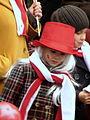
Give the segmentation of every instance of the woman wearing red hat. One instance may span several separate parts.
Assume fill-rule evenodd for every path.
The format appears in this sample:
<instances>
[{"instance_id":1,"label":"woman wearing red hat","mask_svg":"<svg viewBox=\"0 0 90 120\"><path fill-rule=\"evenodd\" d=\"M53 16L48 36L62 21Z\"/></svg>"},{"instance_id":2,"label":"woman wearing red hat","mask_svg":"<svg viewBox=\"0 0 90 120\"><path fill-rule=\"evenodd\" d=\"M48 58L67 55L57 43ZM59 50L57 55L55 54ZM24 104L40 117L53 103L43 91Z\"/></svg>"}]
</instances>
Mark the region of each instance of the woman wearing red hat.
<instances>
[{"instance_id":1,"label":"woman wearing red hat","mask_svg":"<svg viewBox=\"0 0 90 120\"><path fill-rule=\"evenodd\" d=\"M6 83L1 96L0 101L7 101L19 107L20 113L21 111L22 120L33 120L31 119L38 120L74 120L75 114L75 93L74 84L76 85L72 78L70 74L74 68L75 64L75 61L73 56L74 52L73 48L74 46L74 28L68 25L62 24L63 23L51 22L47 22L44 27L42 34L42 35L39 41L35 40L33 43L34 47L35 45L35 50L29 58L24 60L16 65L15 66L11 72L11 73Z\"/></svg>"},{"instance_id":2,"label":"woman wearing red hat","mask_svg":"<svg viewBox=\"0 0 90 120\"><path fill-rule=\"evenodd\" d=\"M72 75L73 75L73 77L80 85L80 86L76 88L77 94L76 111L76 116L75 120L90 120L90 53L90 45L85 41L86 39L86 34L87 30L89 27L89 20L86 14L81 8L71 5L65 5L58 9L52 14L51 21L63 23L74 27L75 28L74 47L76 52L75 56L76 62L76 66Z\"/></svg>"}]
</instances>

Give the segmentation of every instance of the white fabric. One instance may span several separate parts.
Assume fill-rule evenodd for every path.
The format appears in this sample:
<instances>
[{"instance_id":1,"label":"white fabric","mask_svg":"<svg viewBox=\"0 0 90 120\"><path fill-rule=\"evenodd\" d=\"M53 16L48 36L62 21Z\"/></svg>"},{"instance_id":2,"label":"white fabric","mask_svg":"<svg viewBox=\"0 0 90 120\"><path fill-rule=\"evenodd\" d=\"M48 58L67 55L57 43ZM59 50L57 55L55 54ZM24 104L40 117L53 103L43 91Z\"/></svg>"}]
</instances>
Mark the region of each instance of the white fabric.
<instances>
[{"instance_id":1,"label":"white fabric","mask_svg":"<svg viewBox=\"0 0 90 120\"><path fill-rule=\"evenodd\" d=\"M70 78L69 80L67 76L64 76L64 80L62 84L61 95L61 101L62 115L62 120L75 120L75 90L70 80Z\"/></svg>"},{"instance_id":2,"label":"white fabric","mask_svg":"<svg viewBox=\"0 0 90 120\"><path fill-rule=\"evenodd\" d=\"M85 41L84 41L82 46L81 47L81 51L79 52L82 52L84 60L89 71L90 73L90 47L89 43L88 43ZM86 86L88 87L83 88L83 90L90 92L90 85Z\"/></svg>"},{"instance_id":3,"label":"white fabric","mask_svg":"<svg viewBox=\"0 0 90 120\"><path fill-rule=\"evenodd\" d=\"M49 71L43 63L42 63L36 50L35 51L30 57L30 61L36 66L37 66L37 67L43 75L47 81L48 80L50 82L54 82L52 79L51 74L50 76Z\"/></svg>"},{"instance_id":4,"label":"white fabric","mask_svg":"<svg viewBox=\"0 0 90 120\"><path fill-rule=\"evenodd\" d=\"M90 73L90 45L85 41L84 40L82 47L81 48L83 55L84 60L86 64L89 71Z\"/></svg>"},{"instance_id":5,"label":"white fabric","mask_svg":"<svg viewBox=\"0 0 90 120\"><path fill-rule=\"evenodd\" d=\"M63 81L61 91L61 99L62 113L62 120L74 120L75 118L75 90L73 86L71 81L70 80L66 75L62 74L57 74L59 75L53 74L54 75L59 77L63 79ZM30 60L33 64L37 66L37 67L46 79L46 80L50 82L54 82L51 76L52 72L51 74L49 71L41 61L39 57L38 53L35 49L35 52L30 56Z\"/></svg>"},{"instance_id":6,"label":"white fabric","mask_svg":"<svg viewBox=\"0 0 90 120\"><path fill-rule=\"evenodd\" d=\"M89 85L86 87L82 89L88 92L90 92L90 85Z\"/></svg>"},{"instance_id":7,"label":"white fabric","mask_svg":"<svg viewBox=\"0 0 90 120\"><path fill-rule=\"evenodd\" d=\"M22 19L21 12L15 1L16 0L9 0L14 12L15 17L17 26L17 32L19 36L23 34L24 28L24 24Z\"/></svg>"}]
</instances>

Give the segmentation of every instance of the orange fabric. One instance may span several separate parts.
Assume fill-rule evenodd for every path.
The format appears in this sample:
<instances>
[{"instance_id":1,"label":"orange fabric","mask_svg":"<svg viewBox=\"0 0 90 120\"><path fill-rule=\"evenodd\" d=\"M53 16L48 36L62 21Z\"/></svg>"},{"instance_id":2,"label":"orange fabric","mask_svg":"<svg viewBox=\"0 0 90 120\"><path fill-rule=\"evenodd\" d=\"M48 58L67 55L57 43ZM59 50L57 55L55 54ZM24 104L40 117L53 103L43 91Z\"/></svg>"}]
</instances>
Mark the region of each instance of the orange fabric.
<instances>
[{"instance_id":1,"label":"orange fabric","mask_svg":"<svg viewBox=\"0 0 90 120\"><path fill-rule=\"evenodd\" d=\"M9 69L11 66L12 65L17 61L15 60L18 60L22 58L27 58L29 55L27 47L26 40L24 36L18 36L17 31L16 23L14 14L13 13L12 8L10 4L9 0L0 0L0 12L1 10L0 15L0 77L1 77L6 74ZM32 36L32 38L35 37L36 33L36 31L29 25L28 25L28 19L27 22L27 33L28 31L28 26L29 26L29 31L30 33L28 34ZM31 35L32 33L34 35Z\"/></svg>"},{"instance_id":2,"label":"orange fabric","mask_svg":"<svg viewBox=\"0 0 90 120\"><path fill-rule=\"evenodd\" d=\"M2 92L2 90L4 86L4 81L2 81L4 80L0 81L0 95Z\"/></svg>"}]
</instances>

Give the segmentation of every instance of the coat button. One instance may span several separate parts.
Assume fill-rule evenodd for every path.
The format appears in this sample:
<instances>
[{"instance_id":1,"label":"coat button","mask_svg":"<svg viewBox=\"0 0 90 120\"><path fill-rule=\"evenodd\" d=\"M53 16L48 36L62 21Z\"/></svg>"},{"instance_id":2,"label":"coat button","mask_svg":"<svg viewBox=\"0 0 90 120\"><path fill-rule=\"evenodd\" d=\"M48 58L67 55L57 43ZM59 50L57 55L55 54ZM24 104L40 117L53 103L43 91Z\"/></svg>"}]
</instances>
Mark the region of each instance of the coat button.
<instances>
[{"instance_id":1,"label":"coat button","mask_svg":"<svg viewBox=\"0 0 90 120\"><path fill-rule=\"evenodd\" d=\"M76 81L77 80L81 77L78 76L80 75L76 73L75 75L74 73L74 77Z\"/></svg>"},{"instance_id":2,"label":"coat button","mask_svg":"<svg viewBox=\"0 0 90 120\"><path fill-rule=\"evenodd\" d=\"M85 76L86 79L89 79L90 77L90 75L86 73Z\"/></svg>"},{"instance_id":3,"label":"coat button","mask_svg":"<svg viewBox=\"0 0 90 120\"><path fill-rule=\"evenodd\" d=\"M46 104L45 109L50 109L50 107L51 106L47 105Z\"/></svg>"},{"instance_id":4,"label":"coat button","mask_svg":"<svg viewBox=\"0 0 90 120\"><path fill-rule=\"evenodd\" d=\"M37 107L39 107L39 102L36 102L35 105Z\"/></svg>"}]
</instances>

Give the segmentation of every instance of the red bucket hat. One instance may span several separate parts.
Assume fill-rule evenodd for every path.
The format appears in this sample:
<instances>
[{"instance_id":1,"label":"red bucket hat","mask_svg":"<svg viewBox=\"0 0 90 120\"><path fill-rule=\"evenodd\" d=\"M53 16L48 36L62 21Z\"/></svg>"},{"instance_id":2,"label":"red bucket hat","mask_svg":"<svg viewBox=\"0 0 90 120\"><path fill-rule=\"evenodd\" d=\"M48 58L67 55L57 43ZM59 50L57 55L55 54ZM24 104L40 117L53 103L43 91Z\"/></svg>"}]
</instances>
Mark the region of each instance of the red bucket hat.
<instances>
[{"instance_id":1,"label":"red bucket hat","mask_svg":"<svg viewBox=\"0 0 90 120\"><path fill-rule=\"evenodd\" d=\"M40 40L35 40L33 41L33 45L36 47L41 46L45 46L47 47L55 50L58 51L69 54L73 54L74 42L74 35L75 31L74 27L61 23L55 22L47 22L44 27Z\"/></svg>"}]
</instances>

